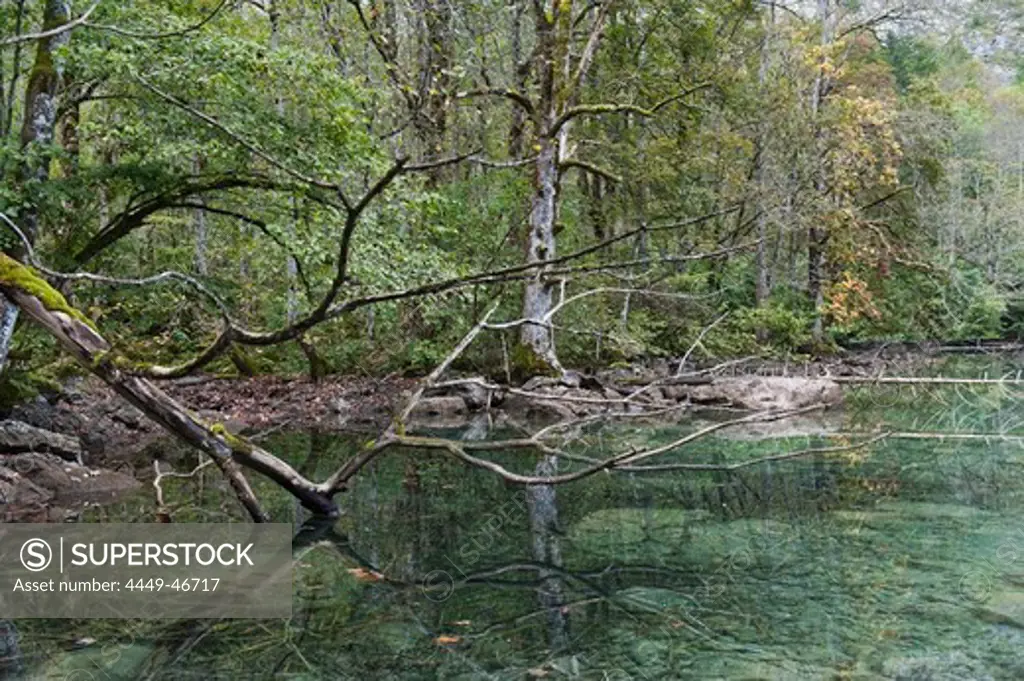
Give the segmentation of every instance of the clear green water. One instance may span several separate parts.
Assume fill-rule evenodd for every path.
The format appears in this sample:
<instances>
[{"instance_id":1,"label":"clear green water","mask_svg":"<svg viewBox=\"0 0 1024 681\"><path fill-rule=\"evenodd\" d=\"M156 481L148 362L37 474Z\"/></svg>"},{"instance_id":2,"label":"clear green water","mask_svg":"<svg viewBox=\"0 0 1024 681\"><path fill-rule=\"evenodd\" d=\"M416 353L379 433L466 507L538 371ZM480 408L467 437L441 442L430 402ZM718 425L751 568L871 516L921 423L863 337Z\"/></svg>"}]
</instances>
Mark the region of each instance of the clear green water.
<instances>
[{"instance_id":1,"label":"clear green water","mask_svg":"<svg viewBox=\"0 0 1024 681\"><path fill-rule=\"evenodd\" d=\"M601 474L529 503L523 490L444 458L409 452L379 460L343 499L344 516L315 548L299 550L294 617L291 621L155 622L17 622L37 678L154 679L888 679L939 680L1024 679L1024 453L1019 440L993 438L973 441L891 439L858 452L780 462L732 473ZM1024 401L1005 387L974 391L873 388L851 391L846 409L830 418L828 427L851 431L886 429L1024 434ZM798 436L762 440L712 437L658 462L737 462L777 452L844 443L844 438ZM268 445L308 471L325 474L353 449L345 438L295 433L278 435ZM610 425L588 432L576 450L594 456L622 447L670 441L700 424L690 419L672 426ZM212 474L203 488L190 481L167 486L177 503L176 522L237 518L234 502L217 488ZM88 513L88 520L150 520L153 502L146 496ZM256 482L278 518L294 518L294 504L270 486ZM510 468L530 473L536 461L522 452L495 456ZM58 651L62 643L78 634L97 638L96 645L71 654Z\"/></svg>"}]
</instances>

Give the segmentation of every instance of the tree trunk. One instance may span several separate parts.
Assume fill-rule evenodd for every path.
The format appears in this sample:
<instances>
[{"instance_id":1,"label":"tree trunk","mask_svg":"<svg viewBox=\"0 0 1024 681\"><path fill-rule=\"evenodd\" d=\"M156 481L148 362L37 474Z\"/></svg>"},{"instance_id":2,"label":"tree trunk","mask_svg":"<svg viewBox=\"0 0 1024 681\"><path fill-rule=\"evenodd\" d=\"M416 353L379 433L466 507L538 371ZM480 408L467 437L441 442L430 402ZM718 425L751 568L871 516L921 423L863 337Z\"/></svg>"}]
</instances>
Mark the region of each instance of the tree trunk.
<instances>
[{"instance_id":1,"label":"tree trunk","mask_svg":"<svg viewBox=\"0 0 1024 681\"><path fill-rule=\"evenodd\" d=\"M556 257L555 227L557 221L560 178L559 164L567 131L566 124L559 129L556 124L569 87L566 62L572 29L571 20L572 3L553 2L549 12L538 3L534 4L537 36L534 65L539 81L539 93L534 124L536 132L533 189L528 226L526 262L530 264L544 263ZM533 373L561 372L562 368L557 357L553 332L546 318L553 306L552 284L545 279L547 267L539 267L525 285L522 318L528 321L520 329L520 346L524 355L517 360L518 369Z\"/></svg>"},{"instance_id":2,"label":"tree trunk","mask_svg":"<svg viewBox=\"0 0 1024 681\"><path fill-rule=\"evenodd\" d=\"M767 139L769 131L763 120L758 126L755 148L755 166L754 179L759 198L757 225L758 241L756 253L756 277L755 298L758 309L764 307L770 294L770 286L768 260L768 232L769 224L767 212L767 190L765 172ZM775 19L775 7L772 1L761 44L758 80L761 93L765 94L768 74L770 53L770 42ZM764 342L768 336L767 330L760 325L756 331L758 340Z\"/></svg>"},{"instance_id":3,"label":"tree trunk","mask_svg":"<svg viewBox=\"0 0 1024 681\"><path fill-rule=\"evenodd\" d=\"M541 147L535 166L534 191L531 203L526 259L528 264L542 263L553 259L556 253L555 230L558 188L557 143L554 139L545 139L540 142ZM519 368L548 372L562 370L556 355L553 333L545 318L553 306L552 284L544 279L546 267L537 269L525 286L522 318L531 321L523 325L520 334L520 343L528 352L527 362Z\"/></svg>"},{"instance_id":4,"label":"tree trunk","mask_svg":"<svg viewBox=\"0 0 1024 681\"><path fill-rule=\"evenodd\" d=\"M57 96L64 70L64 58L60 51L70 42L70 31L65 31L58 34L38 41L36 56L27 87L25 98L25 112L21 135L21 149L28 151L30 146L40 147L43 152L26 163L22 173L25 180L44 182L49 176L50 154L44 152L54 141L57 107ZM46 31L68 23L70 19L70 3L65 0L46 0L42 29ZM38 230L38 206L31 203L22 214L22 227L30 241L35 242Z\"/></svg>"},{"instance_id":5,"label":"tree trunk","mask_svg":"<svg viewBox=\"0 0 1024 681\"><path fill-rule=\"evenodd\" d=\"M511 38L512 58L515 71L515 85L518 92L525 92L530 70L530 61L523 58L522 25L525 4L524 0L513 0L513 18ZM521 106L513 106L512 111L512 123L510 127L508 142L508 154L511 159L517 159L523 156L525 143L525 129L527 121L526 113Z\"/></svg>"},{"instance_id":6,"label":"tree trunk","mask_svg":"<svg viewBox=\"0 0 1024 681\"><path fill-rule=\"evenodd\" d=\"M808 230L808 296L813 306L812 340L817 344L823 340L823 330L822 307L824 303L824 277L826 266L826 250L828 238L827 230L819 225L812 225ZM817 150L816 188L819 198L824 197L826 190L826 185L821 127L818 117L824 102L826 83L824 68L818 67L813 86L811 107L816 131ZM831 44L833 31L829 0L818 0L818 12L821 25L821 37L820 44L823 50Z\"/></svg>"},{"instance_id":7,"label":"tree trunk","mask_svg":"<svg viewBox=\"0 0 1024 681\"><path fill-rule=\"evenodd\" d=\"M207 250L208 236L206 214L205 210L197 207L194 211L195 249L195 267L197 274L204 277L208 275L207 255ZM194 160L193 167L194 173L198 176L202 170L202 164L198 157ZM202 204L204 199L200 196L197 201Z\"/></svg>"},{"instance_id":8,"label":"tree trunk","mask_svg":"<svg viewBox=\"0 0 1024 681\"><path fill-rule=\"evenodd\" d=\"M418 134L426 156L431 157L441 154L444 148L447 129L447 117L448 95L451 85L451 71L454 61L454 37L452 31L452 3L448 0L421 0L421 10L422 28L419 49L419 104L423 110L416 117ZM447 168L434 168L427 174L427 186L434 189L444 181Z\"/></svg>"},{"instance_id":9,"label":"tree trunk","mask_svg":"<svg viewBox=\"0 0 1024 681\"><path fill-rule=\"evenodd\" d=\"M44 182L48 179L51 154L47 153L49 147L54 141L57 107L57 95L64 69L64 59L60 50L70 42L70 30L38 40L35 61L26 87L24 120L21 132L21 146L24 151L29 151L31 147L39 147L41 152L25 156L30 159L22 169L23 179L26 183ZM70 3L65 0L46 0L42 28L43 32L64 25L70 21ZM7 357L18 312L10 305L6 305L0 325L0 369ZM22 228L29 243L35 243L38 233L38 206L30 199L22 213ZM11 250L18 258L24 253L20 245Z\"/></svg>"}]
</instances>

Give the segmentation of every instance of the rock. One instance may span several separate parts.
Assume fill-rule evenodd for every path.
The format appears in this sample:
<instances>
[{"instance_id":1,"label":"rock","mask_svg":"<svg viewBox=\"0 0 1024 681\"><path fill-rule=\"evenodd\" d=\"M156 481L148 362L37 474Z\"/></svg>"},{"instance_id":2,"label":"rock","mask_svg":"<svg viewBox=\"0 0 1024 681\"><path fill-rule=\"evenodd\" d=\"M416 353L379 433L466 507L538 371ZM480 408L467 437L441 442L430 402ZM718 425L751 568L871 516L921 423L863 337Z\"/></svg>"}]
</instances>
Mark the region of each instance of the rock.
<instances>
[{"instance_id":1,"label":"rock","mask_svg":"<svg viewBox=\"0 0 1024 681\"><path fill-rule=\"evenodd\" d=\"M623 399L623 395L616 390L610 387L605 387L602 391L603 399L609 400L618 401Z\"/></svg>"},{"instance_id":2,"label":"rock","mask_svg":"<svg viewBox=\"0 0 1024 681\"><path fill-rule=\"evenodd\" d=\"M121 423L132 430L136 430L140 428L144 414L140 410L130 405L124 405L111 414L111 418L116 421Z\"/></svg>"},{"instance_id":3,"label":"rock","mask_svg":"<svg viewBox=\"0 0 1024 681\"><path fill-rule=\"evenodd\" d=\"M343 397L339 396L331 402L330 407L331 412L338 414L349 414L352 410L352 406L350 402Z\"/></svg>"},{"instance_id":4,"label":"rock","mask_svg":"<svg viewBox=\"0 0 1024 681\"><path fill-rule=\"evenodd\" d=\"M422 398L413 409L412 416L416 418L430 418L449 419L455 416L464 416L468 410L466 403L461 396L440 396Z\"/></svg>"},{"instance_id":5,"label":"rock","mask_svg":"<svg viewBox=\"0 0 1024 681\"><path fill-rule=\"evenodd\" d=\"M662 392L667 399L678 401L683 401L688 397L689 391L686 386L678 385L666 385L661 388Z\"/></svg>"},{"instance_id":6,"label":"rock","mask_svg":"<svg viewBox=\"0 0 1024 681\"><path fill-rule=\"evenodd\" d=\"M54 495L26 478L16 470L8 466L0 465L0 505L7 506L25 506L44 503L52 499Z\"/></svg>"},{"instance_id":7,"label":"rock","mask_svg":"<svg viewBox=\"0 0 1024 681\"><path fill-rule=\"evenodd\" d=\"M651 389L644 391L643 395L647 395L652 401L658 403L663 402L667 399L663 389L664 388L656 387L651 388Z\"/></svg>"},{"instance_id":8,"label":"rock","mask_svg":"<svg viewBox=\"0 0 1024 681\"><path fill-rule=\"evenodd\" d=\"M69 472L70 467L66 466L63 460L45 454L33 453L19 455L14 463L14 468L23 478L48 491L52 497L68 491L76 484ZM75 466L80 473L88 470L83 467Z\"/></svg>"},{"instance_id":9,"label":"rock","mask_svg":"<svg viewBox=\"0 0 1024 681\"><path fill-rule=\"evenodd\" d=\"M534 376L523 384L522 389L523 390L531 392L535 391L539 389L553 385L557 383L555 380L544 376Z\"/></svg>"},{"instance_id":10,"label":"rock","mask_svg":"<svg viewBox=\"0 0 1024 681\"><path fill-rule=\"evenodd\" d=\"M7 454L17 454L27 452L46 452L54 454L66 460L81 461L82 448L78 439L45 430L18 421L6 420L0 422L0 453Z\"/></svg>"},{"instance_id":11,"label":"rock","mask_svg":"<svg viewBox=\"0 0 1024 681\"><path fill-rule=\"evenodd\" d=\"M512 418L521 421L530 421L534 420L545 421L558 421L574 419L576 415L570 407L560 401L548 400L512 393L507 396L503 408Z\"/></svg>"},{"instance_id":12,"label":"rock","mask_svg":"<svg viewBox=\"0 0 1024 681\"><path fill-rule=\"evenodd\" d=\"M582 389L573 389L567 391L562 397L566 398L564 402L558 402L577 415L581 416L598 414L606 411L612 406L605 402L602 394L588 390Z\"/></svg>"},{"instance_id":13,"label":"rock","mask_svg":"<svg viewBox=\"0 0 1024 681\"><path fill-rule=\"evenodd\" d=\"M453 391L464 401L469 410L476 411L487 408L489 400L489 390L479 383L475 382L468 382L457 385ZM477 380L482 382L484 379L479 378L470 380Z\"/></svg>"},{"instance_id":14,"label":"rock","mask_svg":"<svg viewBox=\"0 0 1024 681\"><path fill-rule=\"evenodd\" d=\"M580 372L573 370L567 370L562 373L561 381L562 385L571 388L578 388L581 386L583 377Z\"/></svg>"},{"instance_id":15,"label":"rock","mask_svg":"<svg viewBox=\"0 0 1024 681\"><path fill-rule=\"evenodd\" d=\"M843 399L842 391L839 385L831 380L775 377L746 377L742 378L716 378L709 384L695 386L688 394L694 403L720 405L757 411L768 410L793 410L818 404L833 405L841 403Z\"/></svg>"},{"instance_id":16,"label":"rock","mask_svg":"<svg viewBox=\"0 0 1024 681\"><path fill-rule=\"evenodd\" d=\"M6 494L9 505L21 505L36 501L41 503L54 499L80 499L137 489L142 484L129 475L102 469L94 470L76 463L69 463L51 454L31 452L7 458L0 468L0 493Z\"/></svg>"}]
</instances>

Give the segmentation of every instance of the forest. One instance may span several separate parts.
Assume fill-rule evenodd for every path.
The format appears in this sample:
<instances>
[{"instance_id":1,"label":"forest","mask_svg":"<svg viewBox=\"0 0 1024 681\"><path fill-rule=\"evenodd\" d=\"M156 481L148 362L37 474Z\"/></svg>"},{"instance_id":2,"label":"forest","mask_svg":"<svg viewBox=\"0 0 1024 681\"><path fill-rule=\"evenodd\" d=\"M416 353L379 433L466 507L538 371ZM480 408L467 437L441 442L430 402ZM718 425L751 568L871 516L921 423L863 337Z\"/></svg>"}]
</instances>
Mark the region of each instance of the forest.
<instances>
[{"instance_id":1,"label":"forest","mask_svg":"<svg viewBox=\"0 0 1024 681\"><path fill-rule=\"evenodd\" d=\"M818 556L850 513L892 502L908 533L923 504L946 519L948 495L966 494L945 460L908 482L906 457L932 456L956 440L978 465L992 440L1016 444L1024 307L1024 6L1016 0L329 0L2 0L0 10L0 505L6 522L295 522L348 557L318 573L352 621L325 620L323 603L284 623L262 625L260 656L270 678L1019 678L1024 663L995 668L996 648L974 657L903 658L887 648L869 661L832 627L800 670L769 655L733 668L691 650L694 640L721 641L722 596L703 594L699 612L624 633L605 626L638 589L674 589L720 560L715 548L751 530L739 520L814 517L813 539L800 530L799 551ZM95 667L114 678L240 678L251 673L239 627L144 631L135 662L61 659L39 679ZM491 557L529 553L530 598L496 597L501 622L468 635L424 623L481 620L484 594L464 595L506 568L453 578L439 551L463 548L474 517L507 503L525 493L526 527ZM380 646L417 659L416 672L352 643L338 657L324 649L360 614L394 623L408 593L420 589L429 605ZM4 639L15 623L0 619L0 678L13 678L52 653L49 631L20 622L21 645ZM664 529L649 513L699 528L701 557L649 552L648 540ZM1018 494L987 496L996 476L972 467L971 513L1010 512ZM533 618L538 630L495 654L489 634ZM89 466L129 501L84 501ZM985 620L1024 622L1008 591L996 589ZM623 637L667 641L664 653L614 653ZM765 598L751 581L728 594L730 608ZM626 555L675 572L651 582ZM850 613L859 641L887 638ZM951 542L940 556L944 580L959 568ZM607 536L631 537L641 526L645 539L616 550ZM440 599L430 576L444 573L452 588ZM762 610L743 621L760 632L771 617ZM365 602L354 590L393 589ZM554 489L579 503L559 510ZM723 431L747 434L716 449Z\"/></svg>"},{"instance_id":2,"label":"forest","mask_svg":"<svg viewBox=\"0 0 1024 681\"><path fill-rule=\"evenodd\" d=\"M1011 25L1017 18L1014 3L811 2L519 3L266 2L6 3L2 10L3 223L5 253L40 270L140 373L166 378L199 370L294 374L428 372L496 300L501 318L533 320L482 342L462 360L487 369L507 360L520 375L683 355L694 343L699 357L818 355L864 340L957 340L1013 336L1018 331L1019 205L1024 198L1024 144L1017 133L1022 104ZM49 337L16 318L13 306L4 316L4 395L14 401L71 371Z\"/></svg>"}]
</instances>

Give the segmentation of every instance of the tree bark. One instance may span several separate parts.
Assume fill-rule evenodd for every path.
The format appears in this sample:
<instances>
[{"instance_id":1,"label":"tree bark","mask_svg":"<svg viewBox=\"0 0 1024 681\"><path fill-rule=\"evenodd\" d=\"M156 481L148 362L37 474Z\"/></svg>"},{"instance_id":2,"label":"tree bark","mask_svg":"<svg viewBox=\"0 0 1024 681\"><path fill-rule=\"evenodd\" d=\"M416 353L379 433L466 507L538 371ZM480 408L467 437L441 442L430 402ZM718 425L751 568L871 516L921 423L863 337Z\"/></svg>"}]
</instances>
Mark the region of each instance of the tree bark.
<instances>
[{"instance_id":1,"label":"tree bark","mask_svg":"<svg viewBox=\"0 0 1024 681\"><path fill-rule=\"evenodd\" d=\"M203 208L195 208L194 212L195 248L195 267L197 274L204 277L208 276L207 250L208 240L208 234L206 212ZM198 157L194 160L193 167L194 172L198 178L202 170L202 163ZM204 200L201 195L197 200L198 204L203 204Z\"/></svg>"},{"instance_id":2,"label":"tree bark","mask_svg":"<svg viewBox=\"0 0 1024 681\"><path fill-rule=\"evenodd\" d=\"M539 79L539 94L534 123L536 132L533 189L526 244L526 264L544 263L556 257L555 227L557 222L560 181L559 164L561 160L567 129L564 124L559 130L557 123L562 108L569 99L565 94L569 89L567 57L572 28L572 2L564 3L553 2L547 10L538 3L534 5L537 40L533 67ZM553 307L552 285L546 278L546 267L539 267L525 285L522 318L530 321L521 327L519 341L525 355L517 363L519 369L542 373L561 372L562 368L557 357L553 332L544 319Z\"/></svg>"},{"instance_id":3,"label":"tree bark","mask_svg":"<svg viewBox=\"0 0 1024 681\"><path fill-rule=\"evenodd\" d=\"M758 241L756 253L756 277L755 296L756 306L761 309L766 305L770 292L770 283L768 259L768 227L769 229L766 172L765 168L769 130L762 120L758 127L755 148L755 166L754 179L760 201L757 223ZM770 59L770 44L775 18L775 4L771 1L761 43L758 82L762 97L766 92L766 88ZM756 329L757 339L763 343L768 337L767 331L762 325Z\"/></svg>"},{"instance_id":4,"label":"tree bark","mask_svg":"<svg viewBox=\"0 0 1024 681\"><path fill-rule=\"evenodd\" d=\"M551 260L556 254L555 230L558 188L557 141L553 139L545 139L540 142L541 148L535 165L534 192L532 196L526 259L528 264L542 263ZM561 369L555 349L554 338L551 328L543 321L553 305L552 284L545 279L545 267L537 269L525 286L522 317L533 322L522 325L519 341L529 354L528 368L548 371Z\"/></svg>"},{"instance_id":5,"label":"tree bark","mask_svg":"<svg viewBox=\"0 0 1024 681\"><path fill-rule=\"evenodd\" d=\"M64 60L59 51L70 42L70 30L38 40L35 61L26 87L24 118L21 133L21 145L27 160L22 170L23 179L26 184L45 181L49 178L50 155L47 150L54 140L57 108L57 96L64 70ZM46 31L67 24L70 19L70 3L66 0L47 0L44 9L42 30ZM0 370L7 357L18 314L17 308L12 306L9 299L0 324ZM22 213L22 227L26 237L31 243L35 243L38 233L38 207L31 199ZM17 257L23 253L23 247L19 246L11 250ZM34 154L35 147L40 149Z\"/></svg>"},{"instance_id":6,"label":"tree bark","mask_svg":"<svg viewBox=\"0 0 1024 681\"><path fill-rule=\"evenodd\" d=\"M439 156L444 148L447 129L448 96L451 85L451 71L454 61L454 37L452 31L452 4L450 0L421 0L421 14L422 26L419 49L419 104L423 109L415 116L419 137L427 157ZM434 189L446 178L447 168L437 167L427 173L427 186Z\"/></svg>"},{"instance_id":7,"label":"tree bark","mask_svg":"<svg viewBox=\"0 0 1024 681\"><path fill-rule=\"evenodd\" d=\"M824 303L824 278L826 266L827 229L819 225L811 225L808 230L808 296L813 306L812 340L819 344L823 338L823 322L821 310ZM826 83L824 68L818 67L813 86L811 107L816 129L817 150L816 189L819 197L824 197L826 186L824 163L819 115L824 102ZM818 13L821 26L821 37L820 44L823 50L831 44L833 39L832 19L829 0L818 0Z\"/></svg>"}]
</instances>

